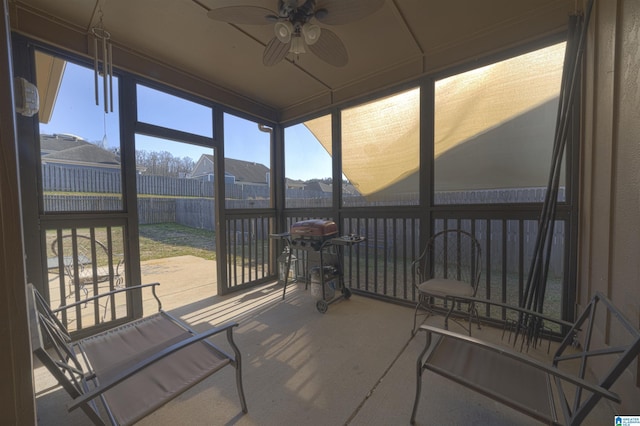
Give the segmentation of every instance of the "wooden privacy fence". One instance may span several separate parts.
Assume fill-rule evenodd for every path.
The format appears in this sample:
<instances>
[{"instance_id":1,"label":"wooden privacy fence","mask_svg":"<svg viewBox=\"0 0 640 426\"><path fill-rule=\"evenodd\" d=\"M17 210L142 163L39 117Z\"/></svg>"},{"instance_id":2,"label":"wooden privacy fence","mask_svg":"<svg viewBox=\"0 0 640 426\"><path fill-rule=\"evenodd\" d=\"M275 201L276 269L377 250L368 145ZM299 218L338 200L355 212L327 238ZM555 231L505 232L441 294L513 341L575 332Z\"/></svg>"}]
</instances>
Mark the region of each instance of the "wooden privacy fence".
<instances>
[{"instance_id":1,"label":"wooden privacy fence","mask_svg":"<svg viewBox=\"0 0 640 426\"><path fill-rule=\"evenodd\" d=\"M187 226L198 229L203 229L213 231L215 230L215 216L214 199L210 198L205 199L199 198L195 199L178 198L174 199L175 207L175 222Z\"/></svg>"},{"instance_id":2,"label":"wooden privacy fence","mask_svg":"<svg viewBox=\"0 0 640 426\"><path fill-rule=\"evenodd\" d=\"M176 198L142 197L137 200L139 224L176 223L194 228L215 231L215 217L214 202L213 198ZM50 212L104 211L118 211L122 209L122 201L120 197L112 196L84 196L62 195L44 195L44 202L45 211Z\"/></svg>"},{"instance_id":3,"label":"wooden privacy fence","mask_svg":"<svg viewBox=\"0 0 640 426\"><path fill-rule=\"evenodd\" d=\"M56 212L99 211L117 211L122 210L122 198L118 195L100 195L90 196L70 195L44 194L43 199L45 212Z\"/></svg>"},{"instance_id":4,"label":"wooden privacy fence","mask_svg":"<svg viewBox=\"0 0 640 426\"><path fill-rule=\"evenodd\" d=\"M196 179L146 175L137 175L136 182L138 194L145 194L196 197L214 197L214 183Z\"/></svg>"},{"instance_id":5,"label":"wooden privacy fence","mask_svg":"<svg viewBox=\"0 0 640 426\"><path fill-rule=\"evenodd\" d=\"M42 168L42 179L44 191L59 192L75 192L117 194L122 193L121 172L119 168L110 169L91 167L67 167L55 164L43 163ZM138 194L147 194L171 196L204 197L214 197L214 183L197 179L147 175L136 175L136 186Z\"/></svg>"},{"instance_id":6,"label":"wooden privacy fence","mask_svg":"<svg viewBox=\"0 0 640 426\"><path fill-rule=\"evenodd\" d=\"M113 168L79 167L75 166L71 167L47 163L42 163L42 179L44 191L69 192L84 192L117 194L122 192L121 175L120 168Z\"/></svg>"},{"instance_id":7,"label":"wooden privacy fence","mask_svg":"<svg viewBox=\"0 0 640 426\"><path fill-rule=\"evenodd\" d=\"M122 188L120 168L76 167L69 167L57 164L43 163L42 168L42 178L44 192L78 192L102 194L122 194ZM453 191L435 191L434 198L436 204L497 204L510 203L543 202L546 188L507 188L503 189ZM197 179L147 175L136 175L137 193L147 195L190 197L214 197L214 182ZM317 207L326 207L332 198L331 192L296 189L286 189L287 207L294 208ZM225 183L225 199L230 200L269 200L271 188L266 184L236 183ZM398 195L393 193L391 201L372 202L357 194L344 194L344 206L378 205L387 205L391 202L396 205L415 205L418 201L418 193ZM564 188L559 189L559 200L565 200Z\"/></svg>"},{"instance_id":8,"label":"wooden privacy fence","mask_svg":"<svg viewBox=\"0 0 640 426\"><path fill-rule=\"evenodd\" d=\"M67 167L55 164L44 163L42 167L42 179L44 192L77 192L107 194L122 194L121 172L119 168L112 169L91 167ZM198 179L148 175L136 175L136 182L137 194L149 195L191 197L214 197L214 182ZM270 188L267 184L225 183L225 194L227 199L252 199L257 200L270 198Z\"/></svg>"},{"instance_id":9,"label":"wooden privacy fence","mask_svg":"<svg viewBox=\"0 0 640 426\"><path fill-rule=\"evenodd\" d=\"M176 211L176 199L172 198L158 198L144 197L137 200L138 207L139 223L142 224L169 223L179 223L177 220L178 215Z\"/></svg>"}]
</instances>

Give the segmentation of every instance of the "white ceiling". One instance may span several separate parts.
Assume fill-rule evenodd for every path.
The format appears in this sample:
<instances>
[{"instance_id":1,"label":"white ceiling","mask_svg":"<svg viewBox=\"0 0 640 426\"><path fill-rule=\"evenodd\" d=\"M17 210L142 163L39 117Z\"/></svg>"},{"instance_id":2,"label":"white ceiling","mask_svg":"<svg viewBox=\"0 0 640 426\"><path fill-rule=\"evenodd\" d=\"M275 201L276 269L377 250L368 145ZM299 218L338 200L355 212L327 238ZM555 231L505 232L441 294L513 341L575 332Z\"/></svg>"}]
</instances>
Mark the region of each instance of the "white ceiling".
<instances>
[{"instance_id":1,"label":"white ceiling","mask_svg":"<svg viewBox=\"0 0 640 426\"><path fill-rule=\"evenodd\" d=\"M383 8L359 21L330 28L343 40L349 55L349 64L337 69L309 53L301 55L295 62L289 58L272 67L262 65L262 52L273 35L272 25L233 25L208 19L207 10L226 5L255 5L275 10L277 0L10 0L12 28L16 31L85 55L90 52L86 33L98 23L101 9L104 28L112 34L115 65L136 71L208 97L237 109L275 120L288 120L441 70L560 33L565 29L569 15L580 1L572 0L386 0ZM143 66L131 58L143 58L149 62L164 65L165 71L157 74L153 67ZM199 84L205 85L210 90L198 90Z\"/></svg>"}]
</instances>

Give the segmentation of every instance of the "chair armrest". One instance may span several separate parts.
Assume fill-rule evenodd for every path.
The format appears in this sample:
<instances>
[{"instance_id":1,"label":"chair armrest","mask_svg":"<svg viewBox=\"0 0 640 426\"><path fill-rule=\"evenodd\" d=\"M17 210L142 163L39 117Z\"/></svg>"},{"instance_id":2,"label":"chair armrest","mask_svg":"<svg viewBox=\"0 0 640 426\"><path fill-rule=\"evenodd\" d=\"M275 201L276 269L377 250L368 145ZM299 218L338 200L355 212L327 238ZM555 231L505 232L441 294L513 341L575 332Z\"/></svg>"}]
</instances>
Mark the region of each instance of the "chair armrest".
<instances>
[{"instance_id":1,"label":"chair armrest","mask_svg":"<svg viewBox=\"0 0 640 426\"><path fill-rule=\"evenodd\" d=\"M161 302L156 293L156 286L160 286L160 283L154 283L142 284L137 286L123 287L119 288L106 292L102 293L77 301L66 305L62 305L55 309L51 310L55 314L77 306L79 305L83 305L87 303L101 298L110 296L119 293L124 292L150 287L152 288L152 293L158 304L158 310L160 311L162 308Z\"/></svg>"},{"instance_id":2,"label":"chair armrest","mask_svg":"<svg viewBox=\"0 0 640 426\"><path fill-rule=\"evenodd\" d=\"M499 307L510 310L529 315L534 316L541 319L545 321L551 322L562 326L570 328L574 326L575 324L571 322L551 317L541 313L532 310L509 304L485 299L476 297L464 297L456 296L455 299L458 300L480 304L486 304Z\"/></svg>"},{"instance_id":3,"label":"chair armrest","mask_svg":"<svg viewBox=\"0 0 640 426\"><path fill-rule=\"evenodd\" d=\"M566 373L551 365L548 365L518 352L513 351L506 347L494 344L475 338L427 325L421 325L419 329L427 332L427 346L430 341L430 335L435 334L465 342L499 354L535 368L581 388L600 395L615 402L620 403L621 399L617 394L599 386L573 375ZM422 352L422 357L426 351Z\"/></svg>"},{"instance_id":4,"label":"chair armrest","mask_svg":"<svg viewBox=\"0 0 640 426\"><path fill-rule=\"evenodd\" d=\"M232 333L232 329L238 325L238 323L232 322L213 328L201 333L196 334L186 339L167 347L143 360L124 370L111 379L79 397L73 403L68 405L68 411L72 411L92 400L138 372L148 367L169 355L196 343L220 333L226 331L228 336Z\"/></svg>"}]
</instances>

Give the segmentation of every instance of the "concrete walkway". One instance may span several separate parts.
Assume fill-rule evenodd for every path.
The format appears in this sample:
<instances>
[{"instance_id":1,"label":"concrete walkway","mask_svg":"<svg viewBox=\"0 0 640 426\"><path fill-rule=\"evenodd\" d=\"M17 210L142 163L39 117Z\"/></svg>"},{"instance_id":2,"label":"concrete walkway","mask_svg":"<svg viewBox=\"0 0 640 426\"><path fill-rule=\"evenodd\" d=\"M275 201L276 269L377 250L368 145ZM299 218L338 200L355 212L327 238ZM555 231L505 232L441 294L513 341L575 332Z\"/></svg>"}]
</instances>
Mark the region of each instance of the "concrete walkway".
<instances>
[{"instance_id":1,"label":"concrete walkway","mask_svg":"<svg viewBox=\"0 0 640 426\"><path fill-rule=\"evenodd\" d=\"M217 262L213 260L206 260L195 256L187 255L141 262L141 283L159 282L158 294L163 303L163 309L167 311L213 296L217 295ZM151 313L156 309L155 303L148 305Z\"/></svg>"}]
</instances>

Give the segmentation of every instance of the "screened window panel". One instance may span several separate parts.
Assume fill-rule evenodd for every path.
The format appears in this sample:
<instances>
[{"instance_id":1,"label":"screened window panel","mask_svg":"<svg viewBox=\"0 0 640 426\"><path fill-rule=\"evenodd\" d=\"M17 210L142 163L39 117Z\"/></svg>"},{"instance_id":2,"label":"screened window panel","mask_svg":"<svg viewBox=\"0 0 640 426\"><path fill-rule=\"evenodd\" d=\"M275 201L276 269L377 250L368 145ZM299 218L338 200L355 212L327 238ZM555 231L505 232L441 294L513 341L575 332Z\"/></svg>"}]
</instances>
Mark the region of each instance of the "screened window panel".
<instances>
[{"instance_id":1,"label":"screened window panel","mask_svg":"<svg viewBox=\"0 0 640 426\"><path fill-rule=\"evenodd\" d=\"M213 125L212 108L199 104L195 102L147 87L139 84L137 87L137 104L138 120L147 123L168 128L211 138L213 135Z\"/></svg>"},{"instance_id":2,"label":"screened window panel","mask_svg":"<svg viewBox=\"0 0 640 426\"><path fill-rule=\"evenodd\" d=\"M266 208L271 207L271 133L268 128L261 128L258 123L229 114L224 114L224 132L225 168L224 172L225 190L225 207L231 209L243 209Z\"/></svg>"},{"instance_id":3,"label":"screened window panel","mask_svg":"<svg viewBox=\"0 0 640 426\"><path fill-rule=\"evenodd\" d=\"M326 115L285 129L285 168L286 208L300 208L331 207L333 198L331 141L331 115Z\"/></svg>"},{"instance_id":4,"label":"screened window panel","mask_svg":"<svg viewBox=\"0 0 640 426\"><path fill-rule=\"evenodd\" d=\"M111 80L113 90L112 111L105 112L103 84L102 76L98 78L98 104L96 104L94 70L41 52L36 51L36 79L41 105L39 114L41 181L44 213L73 212L98 212L122 210L122 168L120 158L120 137L118 102L118 78L114 76ZM111 99L108 91L107 99Z\"/></svg>"}]
</instances>

